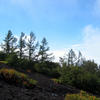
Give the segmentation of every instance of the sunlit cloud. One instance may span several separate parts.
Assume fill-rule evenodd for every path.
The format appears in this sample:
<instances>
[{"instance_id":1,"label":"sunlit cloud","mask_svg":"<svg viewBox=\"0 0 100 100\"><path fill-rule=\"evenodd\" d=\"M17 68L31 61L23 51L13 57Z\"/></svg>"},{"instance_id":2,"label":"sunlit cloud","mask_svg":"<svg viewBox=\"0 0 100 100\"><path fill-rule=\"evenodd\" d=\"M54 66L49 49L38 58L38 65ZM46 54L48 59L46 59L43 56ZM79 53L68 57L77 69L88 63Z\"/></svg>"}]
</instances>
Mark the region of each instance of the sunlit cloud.
<instances>
[{"instance_id":1,"label":"sunlit cloud","mask_svg":"<svg viewBox=\"0 0 100 100\"><path fill-rule=\"evenodd\" d=\"M58 62L59 61L59 57L63 57L65 55L66 49L62 49L64 50L58 50L52 51L53 55L55 56L55 60L53 61Z\"/></svg>"},{"instance_id":2,"label":"sunlit cloud","mask_svg":"<svg viewBox=\"0 0 100 100\"><path fill-rule=\"evenodd\" d=\"M87 26L83 28L82 33L83 36L82 41L83 39L82 43L76 44L71 45L70 47L63 50L57 50L53 51L55 56L56 61L59 61L59 57L63 57L66 53L67 54L70 49L73 49L77 55L80 50L84 58L85 57L87 59L96 61L99 65L100 63L100 45L99 47L100 43L100 28L96 27L94 27L91 25L87 25Z\"/></svg>"},{"instance_id":3,"label":"sunlit cloud","mask_svg":"<svg viewBox=\"0 0 100 100\"><path fill-rule=\"evenodd\" d=\"M72 46L72 48L76 50L80 50L87 59L93 59L98 63L100 64L99 61L100 63L100 45L99 47L100 43L100 28L96 27L93 27L92 25L87 25L83 30L82 35L83 33L83 42L75 46Z\"/></svg>"}]
</instances>

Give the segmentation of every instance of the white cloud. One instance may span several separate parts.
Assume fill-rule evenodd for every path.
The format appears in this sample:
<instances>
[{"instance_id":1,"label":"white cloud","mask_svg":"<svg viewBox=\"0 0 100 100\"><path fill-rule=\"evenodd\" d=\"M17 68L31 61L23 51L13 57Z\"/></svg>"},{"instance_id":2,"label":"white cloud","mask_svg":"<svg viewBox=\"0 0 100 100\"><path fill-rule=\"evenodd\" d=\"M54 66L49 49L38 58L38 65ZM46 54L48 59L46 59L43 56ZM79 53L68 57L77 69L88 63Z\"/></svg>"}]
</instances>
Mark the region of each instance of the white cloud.
<instances>
[{"instance_id":1,"label":"white cloud","mask_svg":"<svg viewBox=\"0 0 100 100\"><path fill-rule=\"evenodd\" d=\"M59 57L65 56L64 55L66 51L65 49L61 50L56 50L52 51L52 52L55 57L55 61L58 62L59 61Z\"/></svg>"},{"instance_id":2,"label":"white cloud","mask_svg":"<svg viewBox=\"0 0 100 100\"><path fill-rule=\"evenodd\" d=\"M88 59L94 59L99 65L100 63L100 28L94 27L91 25L87 25L83 30L83 34L82 32L83 36L83 42L82 43L75 46L72 46L72 48L76 50L80 50L84 56Z\"/></svg>"},{"instance_id":3,"label":"white cloud","mask_svg":"<svg viewBox=\"0 0 100 100\"><path fill-rule=\"evenodd\" d=\"M85 57L87 59L92 59L90 60L95 59L93 60L99 64L100 64L100 28L96 27L94 27L91 25L87 25L82 31L83 36L82 41L82 43L76 44L75 44L71 46L67 49L67 48L63 50L57 50L53 51L54 55L55 55L55 59L57 59L54 61L59 61L59 57L61 57L65 55L66 52L67 54L69 50L72 49L76 52L77 55L79 50L80 51L81 51L83 55L83 57Z\"/></svg>"}]
</instances>

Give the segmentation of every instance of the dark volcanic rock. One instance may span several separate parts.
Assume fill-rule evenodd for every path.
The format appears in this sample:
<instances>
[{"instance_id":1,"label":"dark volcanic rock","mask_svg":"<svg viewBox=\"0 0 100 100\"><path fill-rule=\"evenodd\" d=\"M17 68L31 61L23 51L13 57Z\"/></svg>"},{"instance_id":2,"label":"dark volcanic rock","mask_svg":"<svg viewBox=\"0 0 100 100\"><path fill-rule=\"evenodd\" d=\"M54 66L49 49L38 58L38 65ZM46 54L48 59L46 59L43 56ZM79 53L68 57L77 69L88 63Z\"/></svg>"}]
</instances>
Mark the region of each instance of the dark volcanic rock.
<instances>
[{"instance_id":1,"label":"dark volcanic rock","mask_svg":"<svg viewBox=\"0 0 100 100\"><path fill-rule=\"evenodd\" d=\"M13 85L7 84L6 82L2 81L0 81L0 100L62 100L65 98L61 96L56 96L51 94L53 93L50 92L48 92L45 90L40 89L42 88L36 87L33 89L29 89L17 87Z\"/></svg>"},{"instance_id":2,"label":"dark volcanic rock","mask_svg":"<svg viewBox=\"0 0 100 100\"><path fill-rule=\"evenodd\" d=\"M29 77L34 79L38 81L38 82L37 86L32 89L30 89L23 87L24 88L13 85L15 84L11 84L9 83L8 85L7 81L0 80L0 100L64 100L64 96L68 93L79 93L79 90L76 89L70 86L66 86L59 84L54 83L51 79L41 74L37 73L33 72L35 73L29 73L24 70L20 69L22 70L19 70L19 71L29 75ZM1 64L0 63L0 68L7 67L5 68L10 68L9 66L4 64L5 65Z\"/></svg>"}]
</instances>

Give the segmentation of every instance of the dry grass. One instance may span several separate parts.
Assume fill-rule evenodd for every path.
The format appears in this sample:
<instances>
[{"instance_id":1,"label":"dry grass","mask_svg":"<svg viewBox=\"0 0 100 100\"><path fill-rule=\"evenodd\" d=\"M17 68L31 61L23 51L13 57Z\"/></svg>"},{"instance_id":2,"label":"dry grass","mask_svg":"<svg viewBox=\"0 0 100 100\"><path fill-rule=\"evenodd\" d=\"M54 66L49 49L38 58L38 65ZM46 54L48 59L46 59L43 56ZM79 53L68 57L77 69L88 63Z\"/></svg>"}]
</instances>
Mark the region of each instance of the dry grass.
<instances>
[{"instance_id":1,"label":"dry grass","mask_svg":"<svg viewBox=\"0 0 100 100\"><path fill-rule=\"evenodd\" d=\"M13 69L2 68L1 70L0 68L0 78L2 78L2 79L7 81L10 82L17 84L19 84L30 87L31 85L31 87L37 84L37 81L30 78L25 74L17 71Z\"/></svg>"},{"instance_id":2,"label":"dry grass","mask_svg":"<svg viewBox=\"0 0 100 100\"><path fill-rule=\"evenodd\" d=\"M65 98L65 100L100 100L100 98L96 98L95 96L91 96L85 92L83 91L82 91L78 94L67 94Z\"/></svg>"}]
</instances>

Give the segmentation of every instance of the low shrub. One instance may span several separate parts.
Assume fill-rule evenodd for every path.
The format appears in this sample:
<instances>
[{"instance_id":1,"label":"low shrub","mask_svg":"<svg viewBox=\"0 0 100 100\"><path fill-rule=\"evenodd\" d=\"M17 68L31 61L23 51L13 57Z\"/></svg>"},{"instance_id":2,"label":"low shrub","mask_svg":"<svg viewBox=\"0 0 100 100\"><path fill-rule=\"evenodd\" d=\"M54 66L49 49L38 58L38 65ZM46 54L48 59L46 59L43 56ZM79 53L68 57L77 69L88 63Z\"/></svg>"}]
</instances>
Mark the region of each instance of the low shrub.
<instances>
[{"instance_id":1,"label":"low shrub","mask_svg":"<svg viewBox=\"0 0 100 100\"><path fill-rule=\"evenodd\" d=\"M0 61L1 64L8 64L8 62L6 61Z\"/></svg>"},{"instance_id":2,"label":"low shrub","mask_svg":"<svg viewBox=\"0 0 100 100\"><path fill-rule=\"evenodd\" d=\"M2 61L6 59L7 55L7 54L2 51L0 51L0 61Z\"/></svg>"},{"instance_id":3,"label":"low shrub","mask_svg":"<svg viewBox=\"0 0 100 100\"><path fill-rule=\"evenodd\" d=\"M82 91L78 94L67 94L65 98L65 100L100 100L100 98L98 98L94 96L92 96L83 91Z\"/></svg>"},{"instance_id":4,"label":"low shrub","mask_svg":"<svg viewBox=\"0 0 100 100\"><path fill-rule=\"evenodd\" d=\"M58 73L59 65L58 64L51 62L49 62L45 61L47 62L35 63L34 65L34 69L35 71L43 74L50 77L57 78L60 76L59 71Z\"/></svg>"},{"instance_id":5,"label":"low shrub","mask_svg":"<svg viewBox=\"0 0 100 100\"><path fill-rule=\"evenodd\" d=\"M8 82L9 83L14 84L20 86L24 86L28 88L33 88L37 83L37 81L30 78L25 74L17 71L13 69L2 68L1 70L0 68L0 78Z\"/></svg>"},{"instance_id":6,"label":"low shrub","mask_svg":"<svg viewBox=\"0 0 100 100\"><path fill-rule=\"evenodd\" d=\"M54 83L60 84L61 82L61 80L59 79L53 78L50 80L54 81Z\"/></svg>"},{"instance_id":7,"label":"low shrub","mask_svg":"<svg viewBox=\"0 0 100 100\"><path fill-rule=\"evenodd\" d=\"M18 58L16 54L9 54L6 58L7 63L8 61L8 65L15 66L15 68L17 64L18 66Z\"/></svg>"}]
</instances>

